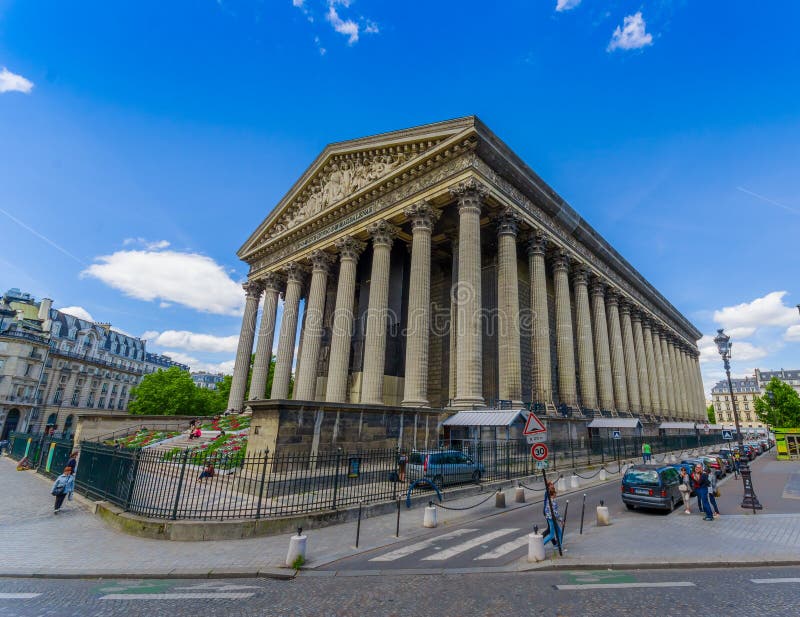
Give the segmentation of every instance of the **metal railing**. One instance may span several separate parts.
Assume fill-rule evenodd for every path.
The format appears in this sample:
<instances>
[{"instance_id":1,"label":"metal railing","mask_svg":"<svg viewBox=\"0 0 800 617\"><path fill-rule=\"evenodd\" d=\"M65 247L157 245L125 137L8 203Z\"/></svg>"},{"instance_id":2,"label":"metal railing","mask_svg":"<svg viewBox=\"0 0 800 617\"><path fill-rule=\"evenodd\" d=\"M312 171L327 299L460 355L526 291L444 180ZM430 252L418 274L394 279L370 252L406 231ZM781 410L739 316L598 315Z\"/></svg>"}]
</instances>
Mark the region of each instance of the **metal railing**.
<instances>
[{"instance_id":1,"label":"metal railing","mask_svg":"<svg viewBox=\"0 0 800 617\"><path fill-rule=\"evenodd\" d=\"M184 421L178 422L167 422L161 423L156 420L149 423L138 424L120 429L115 431L93 437L87 441L92 442L101 443L114 441L121 438L130 436L142 430L177 431L183 432L188 430L189 426L188 422Z\"/></svg>"},{"instance_id":2,"label":"metal railing","mask_svg":"<svg viewBox=\"0 0 800 617\"><path fill-rule=\"evenodd\" d=\"M73 440L41 433L24 433L12 432L9 437L10 444L9 456L17 461L27 458L30 463L31 468L44 475L54 478L61 474L73 449Z\"/></svg>"}]
</instances>

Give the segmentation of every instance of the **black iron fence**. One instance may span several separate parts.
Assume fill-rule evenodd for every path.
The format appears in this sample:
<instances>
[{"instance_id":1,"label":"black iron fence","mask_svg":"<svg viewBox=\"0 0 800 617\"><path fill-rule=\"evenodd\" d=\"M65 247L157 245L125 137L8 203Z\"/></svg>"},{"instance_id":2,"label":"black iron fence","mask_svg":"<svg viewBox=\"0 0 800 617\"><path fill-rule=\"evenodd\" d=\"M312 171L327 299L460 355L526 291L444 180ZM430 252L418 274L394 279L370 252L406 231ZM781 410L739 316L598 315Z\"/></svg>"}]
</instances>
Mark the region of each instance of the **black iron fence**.
<instances>
[{"instance_id":1,"label":"black iron fence","mask_svg":"<svg viewBox=\"0 0 800 617\"><path fill-rule=\"evenodd\" d=\"M61 474L68 461L73 448L72 440L57 438L51 435L31 433L12 432L9 437L9 456L18 461L27 458L31 468L44 475L54 478Z\"/></svg>"},{"instance_id":2,"label":"black iron fence","mask_svg":"<svg viewBox=\"0 0 800 617\"><path fill-rule=\"evenodd\" d=\"M435 450L421 452L393 449L354 451L335 450L312 454L232 453L202 456L195 449L178 453L152 448L135 450L116 448L92 442L83 442L76 480L77 489L90 497L109 501L128 511L152 518L171 519L215 520L247 518L269 518L339 509L364 503L385 502L403 497L416 480L428 479L442 486L520 478L534 474L538 469L525 440L489 442L452 441ZM549 442L549 469L556 471L608 463L640 456L642 441L649 443L656 461L664 460L666 452L721 443L717 436L691 436L644 438L636 436L595 438L590 441ZM418 491L433 490L424 481L415 486Z\"/></svg>"}]
</instances>

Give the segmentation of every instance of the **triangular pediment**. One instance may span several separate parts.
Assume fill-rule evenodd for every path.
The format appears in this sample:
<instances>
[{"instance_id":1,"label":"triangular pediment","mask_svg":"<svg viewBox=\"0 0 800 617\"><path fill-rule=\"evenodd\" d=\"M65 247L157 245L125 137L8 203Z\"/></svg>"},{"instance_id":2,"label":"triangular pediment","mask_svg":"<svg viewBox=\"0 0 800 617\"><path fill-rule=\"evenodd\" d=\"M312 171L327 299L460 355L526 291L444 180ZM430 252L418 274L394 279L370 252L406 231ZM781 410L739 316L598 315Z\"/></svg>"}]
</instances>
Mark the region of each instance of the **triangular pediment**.
<instances>
[{"instance_id":1,"label":"triangular pediment","mask_svg":"<svg viewBox=\"0 0 800 617\"><path fill-rule=\"evenodd\" d=\"M296 229L327 211L399 173L408 165L430 154L452 138L474 127L477 118L467 117L368 137L329 144L240 249L237 254L243 259L263 245Z\"/></svg>"}]
</instances>

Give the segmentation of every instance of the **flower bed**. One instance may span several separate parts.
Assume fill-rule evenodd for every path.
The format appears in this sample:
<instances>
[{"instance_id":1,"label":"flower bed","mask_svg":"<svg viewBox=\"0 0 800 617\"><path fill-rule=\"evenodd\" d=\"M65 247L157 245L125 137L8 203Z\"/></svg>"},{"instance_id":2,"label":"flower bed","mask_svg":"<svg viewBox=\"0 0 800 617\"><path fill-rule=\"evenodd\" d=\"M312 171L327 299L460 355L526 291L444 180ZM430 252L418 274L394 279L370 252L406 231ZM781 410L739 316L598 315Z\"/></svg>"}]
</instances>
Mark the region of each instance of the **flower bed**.
<instances>
[{"instance_id":1,"label":"flower bed","mask_svg":"<svg viewBox=\"0 0 800 617\"><path fill-rule=\"evenodd\" d=\"M180 434L178 431L169 431L141 429L134 434L127 437L106 442L106 444L112 446L117 445L123 448L132 448L130 449L142 448L148 445L174 437Z\"/></svg>"},{"instance_id":2,"label":"flower bed","mask_svg":"<svg viewBox=\"0 0 800 617\"><path fill-rule=\"evenodd\" d=\"M209 430L230 432L234 432L249 428L251 417L243 415L228 415L214 418L213 420L205 422L201 424L201 430Z\"/></svg>"},{"instance_id":3,"label":"flower bed","mask_svg":"<svg viewBox=\"0 0 800 617\"><path fill-rule=\"evenodd\" d=\"M210 461L218 468L229 468L241 466L247 447L248 436L231 434L218 437L212 441L188 449L187 463L195 465L203 465ZM182 459L184 450L180 448L174 448L164 454L164 460L171 460L178 461Z\"/></svg>"}]
</instances>

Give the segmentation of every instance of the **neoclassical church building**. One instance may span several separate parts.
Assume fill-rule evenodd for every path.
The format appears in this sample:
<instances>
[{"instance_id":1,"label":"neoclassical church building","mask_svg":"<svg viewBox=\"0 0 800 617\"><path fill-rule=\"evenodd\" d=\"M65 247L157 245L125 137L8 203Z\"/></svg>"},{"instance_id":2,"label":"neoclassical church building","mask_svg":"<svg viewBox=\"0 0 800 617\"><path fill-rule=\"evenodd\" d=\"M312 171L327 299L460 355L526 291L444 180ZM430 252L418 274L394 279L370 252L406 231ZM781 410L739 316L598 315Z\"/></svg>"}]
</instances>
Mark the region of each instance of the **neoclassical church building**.
<instances>
[{"instance_id":1,"label":"neoclassical church building","mask_svg":"<svg viewBox=\"0 0 800 617\"><path fill-rule=\"evenodd\" d=\"M277 358L269 398L436 410L463 410L529 404L552 416L632 416L650 420L705 421L705 407L696 342L702 334L568 204L476 117L467 117L328 145L237 252L249 266L244 314L228 408L238 411L265 397L270 358L277 337ZM255 348L252 379L247 392L248 363Z\"/></svg>"}]
</instances>

